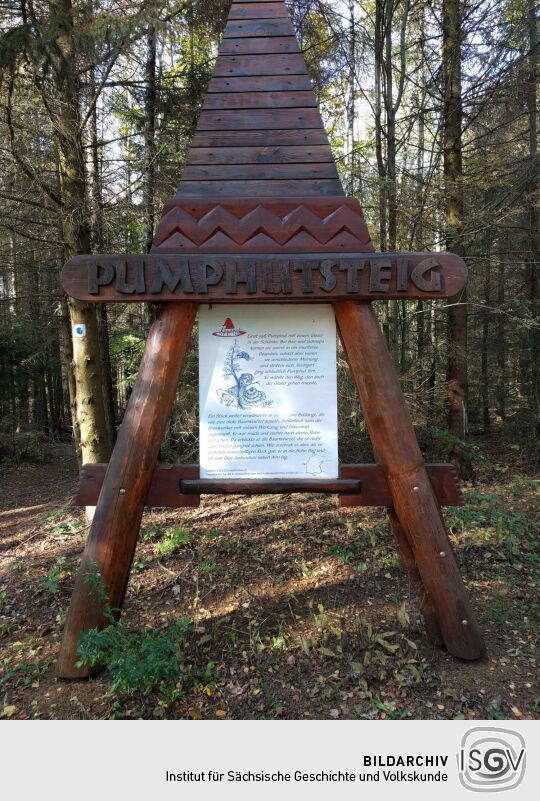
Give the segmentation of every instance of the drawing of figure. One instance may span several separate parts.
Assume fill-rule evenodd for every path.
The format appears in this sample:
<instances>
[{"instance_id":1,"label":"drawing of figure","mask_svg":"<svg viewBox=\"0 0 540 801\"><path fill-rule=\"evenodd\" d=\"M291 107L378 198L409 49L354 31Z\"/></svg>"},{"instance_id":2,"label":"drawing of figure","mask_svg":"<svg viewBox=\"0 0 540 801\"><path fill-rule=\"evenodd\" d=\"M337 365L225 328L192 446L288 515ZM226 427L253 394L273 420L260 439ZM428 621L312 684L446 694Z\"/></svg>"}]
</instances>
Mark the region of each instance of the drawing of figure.
<instances>
[{"instance_id":1,"label":"drawing of figure","mask_svg":"<svg viewBox=\"0 0 540 801\"><path fill-rule=\"evenodd\" d=\"M260 390L253 374L241 372L241 361L252 361L252 357L245 351L241 351L236 341L226 356L224 367L224 377L234 379L234 385L226 389L218 389L217 394L221 404L239 409L261 406L270 406L273 402L267 399L266 393Z\"/></svg>"}]
</instances>

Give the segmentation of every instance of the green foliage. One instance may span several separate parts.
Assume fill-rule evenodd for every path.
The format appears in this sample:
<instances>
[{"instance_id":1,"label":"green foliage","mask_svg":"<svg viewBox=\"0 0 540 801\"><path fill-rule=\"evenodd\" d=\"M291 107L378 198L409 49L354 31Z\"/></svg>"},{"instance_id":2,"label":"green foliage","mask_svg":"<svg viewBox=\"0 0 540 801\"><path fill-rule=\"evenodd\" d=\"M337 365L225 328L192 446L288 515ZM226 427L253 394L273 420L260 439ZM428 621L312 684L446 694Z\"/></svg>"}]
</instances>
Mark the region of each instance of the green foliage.
<instances>
[{"instance_id":1,"label":"green foliage","mask_svg":"<svg viewBox=\"0 0 540 801\"><path fill-rule=\"evenodd\" d=\"M443 450L444 453L448 453L455 446L457 446L464 461L474 464L487 464L488 460L482 449L481 445L468 441L464 440L452 435L449 431L432 426L428 426L428 435L433 438L435 445L439 445Z\"/></svg>"},{"instance_id":2,"label":"green foliage","mask_svg":"<svg viewBox=\"0 0 540 801\"><path fill-rule=\"evenodd\" d=\"M81 518L73 517L71 504L69 503L56 509L52 512L44 516L44 520L52 526L51 531L56 534L70 534L83 530L85 526Z\"/></svg>"},{"instance_id":3,"label":"green foliage","mask_svg":"<svg viewBox=\"0 0 540 801\"><path fill-rule=\"evenodd\" d=\"M216 561L212 559L204 559L200 558L197 564L197 569L200 575L215 573L218 569L218 565Z\"/></svg>"},{"instance_id":4,"label":"green foliage","mask_svg":"<svg viewBox=\"0 0 540 801\"><path fill-rule=\"evenodd\" d=\"M122 622L100 630L95 629L81 635L78 645L79 661L78 666L89 664L93 666L100 665L106 668L112 680L109 694L123 698L139 693L149 693L157 691L161 694L170 693L183 678L183 645L191 629L190 623L185 619L174 620L159 628L147 628L137 631L129 631Z\"/></svg>"},{"instance_id":5,"label":"green foliage","mask_svg":"<svg viewBox=\"0 0 540 801\"><path fill-rule=\"evenodd\" d=\"M153 541L159 538L163 535L164 531L164 526L159 524L154 524L146 528L141 530L140 537L143 540L149 540Z\"/></svg>"},{"instance_id":6,"label":"green foliage","mask_svg":"<svg viewBox=\"0 0 540 801\"><path fill-rule=\"evenodd\" d=\"M75 566L66 566L66 558L60 556L42 579L42 586L54 595L58 592L60 581L70 575L75 570Z\"/></svg>"},{"instance_id":7,"label":"green foliage","mask_svg":"<svg viewBox=\"0 0 540 801\"><path fill-rule=\"evenodd\" d=\"M92 598L97 608L103 616L113 624L115 621L115 617L114 613L119 610L114 610L110 605L107 590L98 566L95 562L87 564L84 574L84 580L88 587Z\"/></svg>"},{"instance_id":8,"label":"green foliage","mask_svg":"<svg viewBox=\"0 0 540 801\"><path fill-rule=\"evenodd\" d=\"M23 462L42 463L47 461L50 457L50 452L49 441L45 434L35 431L5 431L0 430L0 465L19 464Z\"/></svg>"},{"instance_id":9,"label":"green foliage","mask_svg":"<svg viewBox=\"0 0 540 801\"><path fill-rule=\"evenodd\" d=\"M154 546L157 553L166 555L174 553L181 547L190 544L192 539L191 532L185 528L176 528L165 532L162 539Z\"/></svg>"},{"instance_id":10,"label":"green foliage","mask_svg":"<svg viewBox=\"0 0 540 801\"><path fill-rule=\"evenodd\" d=\"M483 493L474 491L466 493L466 501L464 506L450 508L447 513L450 526L454 533L462 533L468 530L475 530L482 531L486 540L492 539L498 544L509 538L520 538L530 533L535 525L531 517L526 515L522 510L510 508L497 493Z\"/></svg>"}]
</instances>

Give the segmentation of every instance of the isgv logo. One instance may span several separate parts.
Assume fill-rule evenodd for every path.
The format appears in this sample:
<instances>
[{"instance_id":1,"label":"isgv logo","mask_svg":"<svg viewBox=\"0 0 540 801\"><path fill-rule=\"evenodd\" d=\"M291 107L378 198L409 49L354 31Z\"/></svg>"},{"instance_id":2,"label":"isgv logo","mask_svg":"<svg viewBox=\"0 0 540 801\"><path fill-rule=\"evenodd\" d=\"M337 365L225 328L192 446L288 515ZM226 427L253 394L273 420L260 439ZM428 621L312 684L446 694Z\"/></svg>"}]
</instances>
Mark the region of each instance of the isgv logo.
<instances>
[{"instance_id":1,"label":"isgv logo","mask_svg":"<svg viewBox=\"0 0 540 801\"><path fill-rule=\"evenodd\" d=\"M460 751L457 756L460 783L468 790L480 792L494 792L510 790L518 786L524 778L526 766L526 745L523 736L515 731L501 728L476 727L466 732L462 739Z\"/></svg>"}]
</instances>

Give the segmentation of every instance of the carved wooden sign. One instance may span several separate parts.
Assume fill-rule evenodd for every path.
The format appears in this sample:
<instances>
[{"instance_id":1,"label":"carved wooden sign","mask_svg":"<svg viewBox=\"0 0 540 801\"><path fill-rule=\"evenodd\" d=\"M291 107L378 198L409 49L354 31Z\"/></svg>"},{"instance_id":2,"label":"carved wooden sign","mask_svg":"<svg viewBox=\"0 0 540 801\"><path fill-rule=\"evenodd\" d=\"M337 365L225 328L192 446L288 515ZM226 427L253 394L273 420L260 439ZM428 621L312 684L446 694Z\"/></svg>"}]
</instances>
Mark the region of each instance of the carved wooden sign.
<instances>
[{"instance_id":1,"label":"carved wooden sign","mask_svg":"<svg viewBox=\"0 0 540 801\"><path fill-rule=\"evenodd\" d=\"M111 624L88 582L88 571L98 569L116 616L122 608L144 506L194 507L201 493L338 492L343 506L376 505L391 507L390 520L398 551L425 618L430 640L461 659L479 659L485 648L440 512L441 504L462 502L453 466L425 466L396 372L373 308L368 301L383 299L436 299L457 295L464 287L468 271L462 259L450 253L375 253L359 201L345 196L287 7L282 0L232 0L226 29L177 192L166 202L149 255L79 255L66 263L61 278L64 290L74 298L91 302L162 301L152 327L109 465L84 465L77 502L96 506L64 630L58 673L63 678L87 677L96 667L80 663L79 633ZM307 327L265 332L262 318L285 322L285 309L276 306L274 314L254 314L261 329L241 323L250 314L248 303L331 303L378 464L326 466L311 410L298 409L291 424L301 454L305 428L310 457L293 470L244 470L201 466L157 466L159 450L173 403L199 305L244 304L230 316L226 307L210 310L218 319L207 335L231 344L219 350L219 384L212 389L221 409L210 410L206 419L232 409L240 426L248 417L235 411L259 405L249 432L244 424L242 436L252 436L257 421L267 429L267 456L284 462L292 452L279 427L270 428L269 410L277 407L279 383L316 393L327 377L318 336L306 345ZM215 442L211 451L230 465L236 457L233 449ZM280 338L284 355L275 369L269 336ZM228 438L221 421L213 420L213 433ZM257 459L265 446L262 436L252 453ZM300 319L308 308L287 308ZM242 351L233 350L237 337L242 337ZM311 324L319 317L310 310Z\"/></svg>"},{"instance_id":2,"label":"carved wooden sign","mask_svg":"<svg viewBox=\"0 0 540 801\"><path fill-rule=\"evenodd\" d=\"M155 254L142 256L127 254L115 255L77 256L66 263L61 275L61 282L67 294L80 300L98 302L180 301L223 302L247 300L251 302L293 301L298 302L347 299L368 300L380 299L441 298L453 296L464 288L467 278L467 268L461 257L448 253L407 253L289 254L282 256L275 254L229 254L223 257L195 254Z\"/></svg>"}]
</instances>

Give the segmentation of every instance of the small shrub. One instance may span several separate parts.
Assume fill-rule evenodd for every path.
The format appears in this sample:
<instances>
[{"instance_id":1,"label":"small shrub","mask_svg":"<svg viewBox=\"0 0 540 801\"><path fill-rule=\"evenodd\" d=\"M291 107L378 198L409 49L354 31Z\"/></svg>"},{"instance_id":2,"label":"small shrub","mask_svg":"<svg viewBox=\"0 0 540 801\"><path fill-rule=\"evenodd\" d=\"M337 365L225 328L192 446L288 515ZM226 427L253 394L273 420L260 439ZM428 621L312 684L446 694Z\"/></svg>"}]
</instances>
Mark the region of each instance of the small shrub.
<instances>
[{"instance_id":1,"label":"small shrub","mask_svg":"<svg viewBox=\"0 0 540 801\"><path fill-rule=\"evenodd\" d=\"M182 528L177 528L166 532L160 542L155 545L156 552L160 554L172 554L182 546L190 544L192 538L191 533L188 529Z\"/></svg>"},{"instance_id":2,"label":"small shrub","mask_svg":"<svg viewBox=\"0 0 540 801\"><path fill-rule=\"evenodd\" d=\"M158 691L162 694L170 694L172 689L181 681L183 672L183 644L191 629L190 623L185 618L167 623L163 628L147 628L137 631L128 631L125 625L121 622L101 630L94 629L80 636L78 647L80 659L77 665L100 665L107 669L112 680L109 694L127 698L135 693L147 693Z\"/></svg>"},{"instance_id":3,"label":"small shrub","mask_svg":"<svg viewBox=\"0 0 540 801\"><path fill-rule=\"evenodd\" d=\"M57 594L60 581L70 575L76 569L72 566L65 566L66 558L60 556L42 579L42 583L43 587L53 594Z\"/></svg>"},{"instance_id":4,"label":"small shrub","mask_svg":"<svg viewBox=\"0 0 540 801\"><path fill-rule=\"evenodd\" d=\"M44 433L31 431L13 432L0 431L0 464L8 465L17 464L26 461L34 463L43 463L49 460L50 456L50 452L49 441Z\"/></svg>"}]
</instances>

